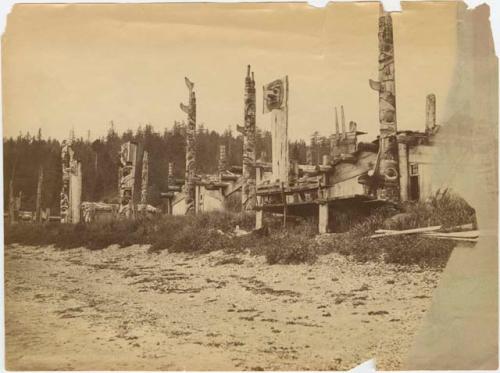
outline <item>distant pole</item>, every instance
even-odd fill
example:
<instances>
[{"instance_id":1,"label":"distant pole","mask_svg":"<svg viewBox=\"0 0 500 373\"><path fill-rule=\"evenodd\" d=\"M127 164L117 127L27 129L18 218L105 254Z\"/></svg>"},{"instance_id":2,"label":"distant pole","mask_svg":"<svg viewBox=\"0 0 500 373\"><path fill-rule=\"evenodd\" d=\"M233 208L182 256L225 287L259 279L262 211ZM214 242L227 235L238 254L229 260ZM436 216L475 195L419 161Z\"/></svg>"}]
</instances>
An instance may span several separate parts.
<instances>
[{"instance_id":1,"label":"distant pole","mask_svg":"<svg viewBox=\"0 0 500 373\"><path fill-rule=\"evenodd\" d=\"M148 170L149 163L148 160L148 152L144 151L143 157L142 174L141 195L141 205L146 206L148 202L148 175L149 177Z\"/></svg>"},{"instance_id":2,"label":"distant pole","mask_svg":"<svg viewBox=\"0 0 500 373\"><path fill-rule=\"evenodd\" d=\"M61 155L62 179L62 187L60 197L60 215L62 223L70 223L70 166L71 158L70 153L71 141L63 140L62 144Z\"/></svg>"},{"instance_id":3,"label":"distant pole","mask_svg":"<svg viewBox=\"0 0 500 373\"><path fill-rule=\"evenodd\" d=\"M222 177L223 173L227 170L227 163L226 150L226 146L224 145L219 145L219 154L218 167L219 181L222 181Z\"/></svg>"},{"instance_id":4,"label":"distant pole","mask_svg":"<svg viewBox=\"0 0 500 373\"><path fill-rule=\"evenodd\" d=\"M435 94L428 94L426 98L426 132L429 133L435 128L436 124L436 98Z\"/></svg>"},{"instance_id":5,"label":"distant pole","mask_svg":"<svg viewBox=\"0 0 500 373\"><path fill-rule=\"evenodd\" d=\"M194 89L194 84L185 76L185 82L189 92L189 101L188 105L180 104L180 108L188 115L188 121L186 131L186 157L185 186L186 215L187 214L196 212L195 206L196 190L195 180L196 164L195 137L196 133L196 99Z\"/></svg>"},{"instance_id":6,"label":"distant pole","mask_svg":"<svg viewBox=\"0 0 500 373\"><path fill-rule=\"evenodd\" d=\"M41 221L41 211L42 197L43 175L43 166L40 166L39 170L37 187L36 202L36 222L40 223Z\"/></svg>"},{"instance_id":7,"label":"distant pole","mask_svg":"<svg viewBox=\"0 0 500 373\"><path fill-rule=\"evenodd\" d=\"M16 208L16 203L14 195L13 185L14 179L14 169L11 177L9 183L9 219L10 223L11 223L15 222L16 218L16 212L15 214Z\"/></svg>"}]
</instances>

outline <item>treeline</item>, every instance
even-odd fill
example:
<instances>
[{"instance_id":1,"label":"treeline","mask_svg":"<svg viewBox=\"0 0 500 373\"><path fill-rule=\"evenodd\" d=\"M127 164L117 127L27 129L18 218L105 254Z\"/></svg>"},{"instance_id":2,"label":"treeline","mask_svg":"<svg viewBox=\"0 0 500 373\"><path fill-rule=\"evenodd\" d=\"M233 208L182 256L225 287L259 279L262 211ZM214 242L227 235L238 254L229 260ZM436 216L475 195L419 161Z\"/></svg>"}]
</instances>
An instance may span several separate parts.
<instances>
[{"instance_id":1,"label":"treeline","mask_svg":"<svg viewBox=\"0 0 500 373\"><path fill-rule=\"evenodd\" d=\"M73 147L77 158L82 162L83 182L82 201L102 201L110 203L118 203L118 172L119 162L118 155L121 144L127 141L135 141L149 152L149 203L156 206L160 204L160 192L166 190L168 163L174 162L174 177L184 178L185 156L185 123L175 122L171 129L166 129L162 132L157 131L150 125L138 128L135 133L130 130L120 134L111 128L105 137L92 141L88 139L76 138ZM43 208L50 208L52 214L58 214L62 173L60 156L61 144L59 140L43 138L41 129L37 135L22 134L15 138L4 138L4 207L8 208L10 185L12 180L14 196L21 194L21 210L35 210L37 181L40 166L44 169L42 204ZM226 149L229 165L242 165L243 137L227 128L222 134L215 131L210 131L199 125L196 138L197 172L203 174L215 173L217 169L219 145L226 145ZM267 161L271 161L271 134L267 131L257 131L256 141L257 157ZM301 162L306 160L306 145L304 141L290 143L290 157Z\"/></svg>"}]
</instances>

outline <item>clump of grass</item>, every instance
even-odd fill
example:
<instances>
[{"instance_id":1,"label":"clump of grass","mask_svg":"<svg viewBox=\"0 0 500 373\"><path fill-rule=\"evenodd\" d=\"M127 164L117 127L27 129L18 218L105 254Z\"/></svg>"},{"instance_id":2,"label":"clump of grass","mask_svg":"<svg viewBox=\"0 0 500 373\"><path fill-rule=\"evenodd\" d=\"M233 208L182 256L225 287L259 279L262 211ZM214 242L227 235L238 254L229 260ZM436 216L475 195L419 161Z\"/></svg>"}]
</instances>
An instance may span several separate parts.
<instances>
[{"instance_id":1,"label":"clump of grass","mask_svg":"<svg viewBox=\"0 0 500 373\"><path fill-rule=\"evenodd\" d=\"M405 218L393 224L390 229L408 229L427 226L441 225L445 228L453 228L462 225L476 222L475 211L465 200L450 189L439 190L424 202L413 202L405 204L402 208Z\"/></svg>"},{"instance_id":2,"label":"clump of grass","mask_svg":"<svg viewBox=\"0 0 500 373\"><path fill-rule=\"evenodd\" d=\"M205 252L223 249L230 245L229 239L218 231L229 232L238 224L242 229L252 229L254 222L254 217L250 214L219 212L213 212L190 216L168 216L146 217L135 220L116 220L103 223L79 224L19 224L5 225L5 244L16 243L35 246L40 245L51 245L63 249L69 249L84 246L93 250L99 250L114 244L122 247L137 244L151 244L150 252L157 252L167 249L173 252Z\"/></svg>"},{"instance_id":3,"label":"clump of grass","mask_svg":"<svg viewBox=\"0 0 500 373\"><path fill-rule=\"evenodd\" d=\"M312 263L317 259L318 251L318 246L314 239L300 235L283 232L284 233L274 235L260 248L264 253L267 263L272 265L275 264L291 264Z\"/></svg>"}]
</instances>

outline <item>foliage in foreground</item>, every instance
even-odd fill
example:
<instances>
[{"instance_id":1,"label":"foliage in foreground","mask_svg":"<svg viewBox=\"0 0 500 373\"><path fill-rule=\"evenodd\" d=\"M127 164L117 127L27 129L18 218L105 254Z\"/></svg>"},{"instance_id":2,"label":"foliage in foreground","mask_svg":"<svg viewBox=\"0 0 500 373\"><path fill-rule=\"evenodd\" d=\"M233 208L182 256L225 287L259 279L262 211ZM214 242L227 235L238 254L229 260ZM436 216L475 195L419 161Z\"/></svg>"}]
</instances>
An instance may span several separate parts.
<instances>
[{"instance_id":1,"label":"foliage in foreground","mask_svg":"<svg viewBox=\"0 0 500 373\"><path fill-rule=\"evenodd\" d=\"M233 231L236 225L243 229L252 230L254 223L254 215L246 213L214 212L191 216L164 216L134 221L125 220L102 223L70 225L64 224L18 224L5 227L5 244L16 243L30 245L53 245L59 248L67 249L85 246L93 250L102 249L113 244L123 247L135 244L149 244L151 253L167 250L171 252L206 253L211 251L222 250L234 253L248 251L255 255L263 255L269 264L288 264L313 263L319 255L334 252L351 257L359 262L376 261L406 265L419 265L423 267L443 267L447 262L455 244L451 241L433 239L418 235L395 236L371 239L370 235L385 225L390 209L377 211L362 221L352 224L346 232L330 235L319 240L316 236L316 224L304 221L289 225L286 229L281 229L279 219L268 219L266 223L269 228L267 234L252 234L240 237L230 237L227 233ZM461 199L448 192L426 204L420 203L403 207L408 218L400 229L437 224L449 227L474 221L474 210Z\"/></svg>"}]
</instances>

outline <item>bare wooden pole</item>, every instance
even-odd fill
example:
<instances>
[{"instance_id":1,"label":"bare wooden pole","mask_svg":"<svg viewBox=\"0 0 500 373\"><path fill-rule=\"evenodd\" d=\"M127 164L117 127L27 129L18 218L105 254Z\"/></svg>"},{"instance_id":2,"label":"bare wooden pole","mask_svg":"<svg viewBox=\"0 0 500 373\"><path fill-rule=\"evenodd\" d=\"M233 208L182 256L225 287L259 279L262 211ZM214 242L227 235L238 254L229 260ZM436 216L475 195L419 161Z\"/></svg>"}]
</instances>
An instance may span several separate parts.
<instances>
[{"instance_id":1,"label":"bare wooden pole","mask_svg":"<svg viewBox=\"0 0 500 373\"><path fill-rule=\"evenodd\" d=\"M11 176L9 182L9 219L10 223L14 223L16 220L16 200L14 194L14 180L16 168L16 162L15 162L13 167Z\"/></svg>"},{"instance_id":2,"label":"bare wooden pole","mask_svg":"<svg viewBox=\"0 0 500 373\"><path fill-rule=\"evenodd\" d=\"M43 166L40 166L38 176L37 190L36 199L36 222L41 222L41 211L42 197L43 175Z\"/></svg>"}]
</instances>

